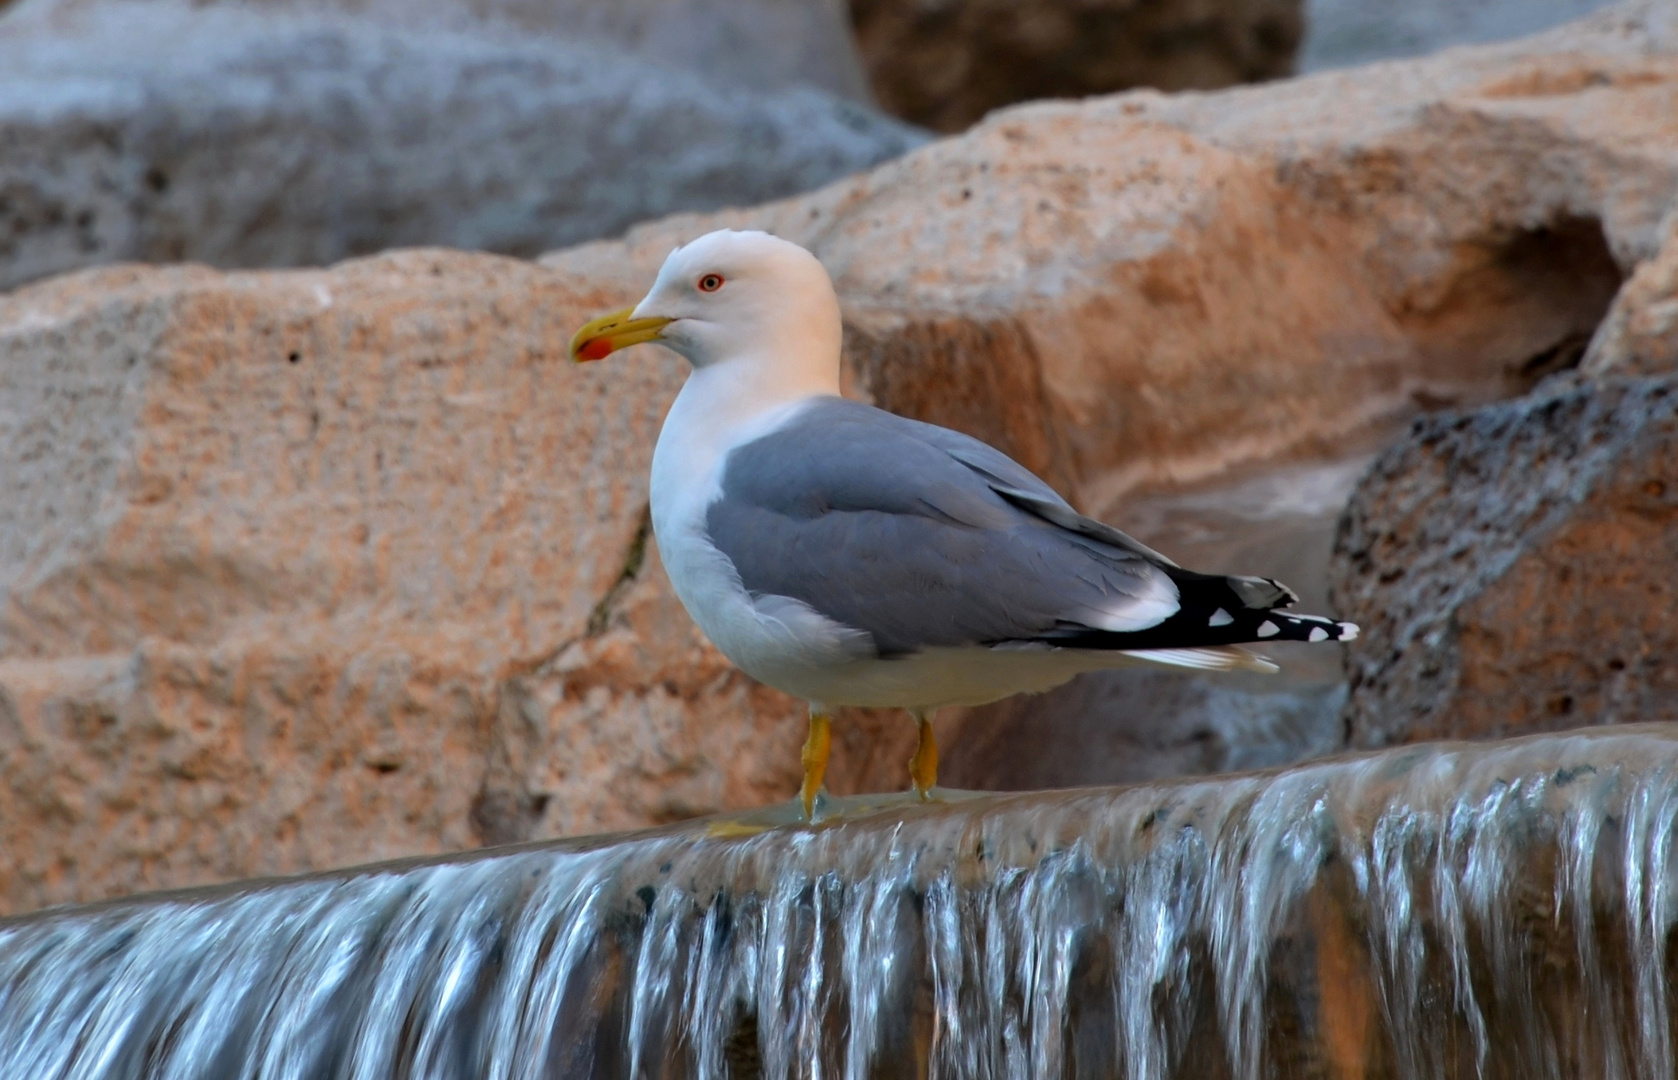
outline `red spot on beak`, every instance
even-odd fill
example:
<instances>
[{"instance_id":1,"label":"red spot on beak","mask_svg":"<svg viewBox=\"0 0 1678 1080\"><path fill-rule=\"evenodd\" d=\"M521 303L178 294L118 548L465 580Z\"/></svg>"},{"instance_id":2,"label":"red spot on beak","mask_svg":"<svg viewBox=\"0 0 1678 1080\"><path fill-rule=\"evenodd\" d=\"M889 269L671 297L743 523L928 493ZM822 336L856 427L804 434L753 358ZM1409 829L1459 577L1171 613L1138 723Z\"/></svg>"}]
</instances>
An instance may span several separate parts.
<instances>
[{"instance_id":1,"label":"red spot on beak","mask_svg":"<svg viewBox=\"0 0 1678 1080\"><path fill-rule=\"evenodd\" d=\"M613 351L613 346L609 338L599 337L584 343L577 353L578 359L586 361L597 361L603 359Z\"/></svg>"}]
</instances>

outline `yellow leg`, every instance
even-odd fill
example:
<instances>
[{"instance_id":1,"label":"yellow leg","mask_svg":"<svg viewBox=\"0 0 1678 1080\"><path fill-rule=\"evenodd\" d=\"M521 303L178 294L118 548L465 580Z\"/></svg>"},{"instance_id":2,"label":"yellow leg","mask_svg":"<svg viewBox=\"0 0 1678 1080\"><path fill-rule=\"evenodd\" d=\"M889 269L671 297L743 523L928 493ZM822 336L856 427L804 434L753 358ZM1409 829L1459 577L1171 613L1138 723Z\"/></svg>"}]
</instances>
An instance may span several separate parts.
<instances>
[{"instance_id":1,"label":"yellow leg","mask_svg":"<svg viewBox=\"0 0 1678 1080\"><path fill-rule=\"evenodd\" d=\"M918 723L918 743L916 751L909 764L910 773L916 794L924 801L930 798L930 790L936 785L938 766L938 752L929 714L915 711L914 715Z\"/></svg>"},{"instance_id":2,"label":"yellow leg","mask_svg":"<svg viewBox=\"0 0 1678 1080\"><path fill-rule=\"evenodd\" d=\"M822 786L829 758L831 743L831 729L830 716L824 711L812 706L810 716L808 737L802 751L801 760L804 771L804 778L800 793L806 818L812 820L816 796Z\"/></svg>"}]
</instances>

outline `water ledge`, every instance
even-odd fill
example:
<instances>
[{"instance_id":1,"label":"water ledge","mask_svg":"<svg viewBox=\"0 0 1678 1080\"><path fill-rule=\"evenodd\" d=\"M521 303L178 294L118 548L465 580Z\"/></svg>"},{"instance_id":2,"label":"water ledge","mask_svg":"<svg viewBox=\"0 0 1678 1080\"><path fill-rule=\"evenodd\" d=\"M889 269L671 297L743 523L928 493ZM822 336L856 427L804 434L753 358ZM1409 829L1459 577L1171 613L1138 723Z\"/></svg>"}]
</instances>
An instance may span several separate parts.
<instances>
[{"instance_id":1,"label":"water ledge","mask_svg":"<svg viewBox=\"0 0 1678 1080\"><path fill-rule=\"evenodd\" d=\"M1258 774L1124 788L1024 794L846 812L815 827L729 828L712 819L644 833L544 843L61 909L0 922L0 1077L847 1077L1456 1077L1670 1077L1673 1073L1673 827L1678 818L1678 728L1647 725L1482 744L1421 745Z\"/></svg>"}]
</instances>

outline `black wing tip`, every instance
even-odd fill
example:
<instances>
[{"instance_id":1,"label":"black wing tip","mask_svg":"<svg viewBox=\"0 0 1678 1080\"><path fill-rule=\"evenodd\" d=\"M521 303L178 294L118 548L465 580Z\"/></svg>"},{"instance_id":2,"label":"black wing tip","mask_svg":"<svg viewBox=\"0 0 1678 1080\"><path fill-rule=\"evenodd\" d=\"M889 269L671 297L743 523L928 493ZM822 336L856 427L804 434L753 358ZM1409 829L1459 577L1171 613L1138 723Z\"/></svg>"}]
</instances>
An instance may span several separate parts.
<instances>
[{"instance_id":1,"label":"black wing tip","mask_svg":"<svg viewBox=\"0 0 1678 1080\"><path fill-rule=\"evenodd\" d=\"M1360 631L1356 623L1317 616L1287 614L1277 611L1258 613L1264 616L1252 629L1254 641L1292 640L1319 643L1331 641L1350 641L1356 639Z\"/></svg>"},{"instance_id":2,"label":"black wing tip","mask_svg":"<svg viewBox=\"0 0 1678 1080\"><path fill-rule=\"evenodd\" d=\"M1039 639L1045 643L1062 647L1133 651L1140 650L1212 648L1287 641L1315 644L1335 641L1348 642L1358 637L1359 629L1355 623L1310 615L1295 615L1276 610L1229 609L1223 608L1182 611L1155 627L1129 632L1114 632L1071 626Z\"/></svg>"}]
</instances>

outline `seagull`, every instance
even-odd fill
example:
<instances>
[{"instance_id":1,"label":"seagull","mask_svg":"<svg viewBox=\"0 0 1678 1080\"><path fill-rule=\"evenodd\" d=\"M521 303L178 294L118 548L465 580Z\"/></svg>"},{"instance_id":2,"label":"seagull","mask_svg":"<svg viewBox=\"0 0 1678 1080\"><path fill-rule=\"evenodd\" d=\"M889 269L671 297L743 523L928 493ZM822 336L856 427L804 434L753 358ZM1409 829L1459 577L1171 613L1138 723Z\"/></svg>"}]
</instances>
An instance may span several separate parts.
<instances>
[{"instance_id":1,"label":"seagull","mask_svg":"<svg viewBox=\"0 0 1678 1080\"><path fill-rule=\"evenodd\" d=\"M805 818L813 821L831 747L831 708L844 705L906 709L918 723L919 743L909 767L914 792L928 799L936 782L937 750L930 723L933 711L1051 689L1084 672L1143 663L1183 669L1276 671L1275 663L1240 646L1265 640L1346 641L1357 635L1355 624L1285 611L1298 596L1274 579L1192 572L1107 524L1082 515L1040 478L995 448L967 435L848 400L840 395L842 320L836 292L822 263L806 249L761 231L714 231L672 251L640 303L586 323L570 342L573 360L590 363L636 343L656 342L688 360L692 367L663 424L650 467L650 514L658 550L679 600L710 641L747 675L810 703L800 797Z\"/></svg>"}]
</instances>

